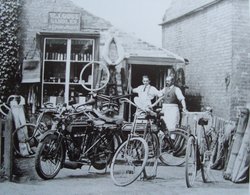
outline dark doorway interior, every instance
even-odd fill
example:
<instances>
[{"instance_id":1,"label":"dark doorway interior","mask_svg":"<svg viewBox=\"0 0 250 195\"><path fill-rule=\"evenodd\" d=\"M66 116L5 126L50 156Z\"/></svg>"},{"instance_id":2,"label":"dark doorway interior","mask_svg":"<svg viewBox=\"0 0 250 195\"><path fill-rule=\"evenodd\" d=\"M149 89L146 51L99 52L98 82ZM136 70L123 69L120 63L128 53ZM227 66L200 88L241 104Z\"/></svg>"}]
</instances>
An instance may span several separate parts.
<instances>
[{"instance_id":1,"label":"dark doorway interior","mask_svg":"<svg viewBox=\"0 0 250 195\"><path fill-rule=\"evenodd\" d=\"M155 66L145 65L132 65L132 78L131 83L133 88L138 87L136 86L142 85L142 76L144 75L148 75L150 79L151 82L149 83L153 86L158 87L156 86L158 82L157 83L157 79L159 79L159 67Z\"/></svg>"}]
</instances>

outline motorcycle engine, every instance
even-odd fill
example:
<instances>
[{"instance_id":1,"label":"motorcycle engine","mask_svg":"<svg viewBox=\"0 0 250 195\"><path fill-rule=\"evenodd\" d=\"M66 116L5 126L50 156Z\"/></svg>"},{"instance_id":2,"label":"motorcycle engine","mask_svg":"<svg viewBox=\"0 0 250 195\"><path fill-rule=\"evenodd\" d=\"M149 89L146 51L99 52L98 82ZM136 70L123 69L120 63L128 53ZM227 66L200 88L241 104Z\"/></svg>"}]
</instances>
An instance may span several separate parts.
<instances>
[{"instance_id":1,"label":"motorcycle engine","mask_svg":"<svg viewBox=\"0 0 250 195\"><path fill-rule=\"evenodd\" d=\"M88 131L89 127L90 126L84 125L76 125L72 124L68 130L69 130L71 139L72 141L69 145L68 155L70 160L73 161L79 160L81 154L82 148L82 147L86 141L86 131Z\"/></svg>"},{"instance_id":2,"label":"motorcycle engine","mask_svg":"<svg viewBox=\"0 0 250 195\"><path fill-rule=\"evenodd\" d=\"M81 149L79 147L75 147L75 146L72 142L69 147L68 154L68 158L69 156L70 161L75 161L79 160L81 152Z\"/></svg>"},{"instance_id":3,"label":"motorcycle engine","mask_svg":"<svg viewBox=\"0 0 250 195\"><path fill-rule=\"evenodd\" d=\"M74 146L76 147L80 147L82 143L84 136L85 138L86 133L86 129L82 127L73 127L71 133L70 132L71 138L73 141Z\"/></svg>"}]
</instances>

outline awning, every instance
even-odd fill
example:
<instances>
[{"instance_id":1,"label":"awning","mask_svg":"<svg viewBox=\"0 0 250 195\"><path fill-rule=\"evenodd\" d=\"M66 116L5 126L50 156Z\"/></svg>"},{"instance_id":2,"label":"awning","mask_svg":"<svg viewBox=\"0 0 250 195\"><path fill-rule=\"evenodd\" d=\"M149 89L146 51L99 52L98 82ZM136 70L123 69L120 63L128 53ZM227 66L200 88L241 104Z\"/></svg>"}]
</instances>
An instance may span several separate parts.
<instances>
[{"instance_id":1,"label":"awning","mask_svg":"<svg viewBox=\"0 0 250 195\"><path fill-rule=\"evenodd\" d=\"M178 58L161 57L157 57L139 56L130 56L130 57L126 59L127 63L131 64L135 64L152 65L156 65L169 66L181 63L181 64L185 64L185 59L180 57Z\"/></svg>"}]
</instances>

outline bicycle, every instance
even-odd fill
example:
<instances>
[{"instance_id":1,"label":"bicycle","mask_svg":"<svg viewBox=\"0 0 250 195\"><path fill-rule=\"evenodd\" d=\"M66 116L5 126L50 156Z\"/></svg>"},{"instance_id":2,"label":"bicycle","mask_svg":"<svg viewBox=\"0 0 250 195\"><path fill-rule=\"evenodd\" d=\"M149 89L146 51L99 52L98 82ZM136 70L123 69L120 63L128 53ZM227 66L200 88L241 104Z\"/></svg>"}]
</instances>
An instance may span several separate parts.
<instances>
[{"instance_id":1,"label":"bicycle","mask_svg":"<svg viewBox=\"0 0 250 195\"><path fill-rule=\"evenodd\" d=\"M154 118L154 125L156 125L157 130L159 139L160 149L159 158L162 163L169 166L179 166L185 163L185 156L186 148L188 137L188 132L189 126L186 127L184 126L177 125L173 131L169 131L162 116L163 116L162 109L158 108L154 111L156 111L156 115ZM159 98L158 100L153 103L150 107L152 108L156 106L161 100L163 98Z\"/></svg>"},{"instance_id":2,"label":"bicycle","mask_svg":"<svg viewBox=\"0 0 250 195\"><path fill-rule=\"evenodd\" d=\"M125 98L121 101L129 103L137 108L134 118L133 123L128 126L129 132L127 139L117 150L112 160L111 165L111 169L110 173L113 181L117 186L126 186L134 182L141 174L143 171L143 179L150 179L155 178L157 171L157 160L159 156L159 140L157 134L157 128L153 128L153 120L157 114L150 110L145 110L140 108L130 100ZM138 132L138 125L143 125L141 132ZM123 129L125 128L123 125Z\"/></svg>"},{"instance_id":3,"label":"bicycle","mask_svg":"<svg viewBox=\"0 0 250 195\"><path fill-rule=\"evenodd\" d=\"M215 143L213 143L212 137L212 133L215 133L213 128L206 132L205 126L208 124L208 118L201 117L198 121L196 119L196 125L193 132L190 133L188 140L186 152L185 169L185 175L186 185L188 188L193 186L195 180L198 174L198 170L201 174L201 176L204 183L211 182L211 176L212 178L211 171L212 160L211 158L212 154L212 150ZM197 124L202 127L201 132L197 132ZM200 133L200 135L197 134Z\"/></svg>"},{"instance_id":4,"label":"bicycle","mask_svg":"<svg viewBox=\"0 0 250 195\"><path fill-rule=\"evenodd\" d=\"M36 146L37 148L40 139L42 135L52 127L52 121L54 116L59 113L58 107L59 109L59 105L55 108L54 106L53 108L51 103L45 103L43 109L39 110L39 114L36 120L36 123L26 123L22 125L15 129L12 133L12 139L13 147L15 154L20 155L18 156L23 156L23 155L20 151L20 147L17 147L16 141L20 133L20 132L25 131L25 136L23 140L22 139L22 144L27 146L26 147L28 148L29 152L30 153L25 156L29 156L35 154Z\"/></svg>"}]
</instances>

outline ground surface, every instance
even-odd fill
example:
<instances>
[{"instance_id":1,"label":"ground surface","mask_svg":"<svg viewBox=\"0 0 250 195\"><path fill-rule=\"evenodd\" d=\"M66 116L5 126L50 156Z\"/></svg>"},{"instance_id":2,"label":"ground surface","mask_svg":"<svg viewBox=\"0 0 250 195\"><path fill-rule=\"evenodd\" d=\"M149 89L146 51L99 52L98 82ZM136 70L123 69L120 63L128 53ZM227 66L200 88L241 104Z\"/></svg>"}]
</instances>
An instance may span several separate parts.
<instances>
[{"instance_id":1,"label":"ground surface","mask_svg":"<svg viewBox=\"0 0 250 195\"><path fill-rule=\"evenodd\" d=\"M215 183L203 183L199 176L193 188L187 188L185 183L184 172L184 167L158 166L158 175L156 179L149 181L144 181L138 180L126 187L119 187L114 185L108 170L107 173L98 173L93 169L88 170L87 165L81 169L74 170L62 169L55 179L46 181L41 179L31 180L23 178L17 182L10 182L6 181L0 184L0 194L3 195L13 194L22 195L43 195L47 194L60 195L81 195L79 194L88 195L111 195L115 194L130 195L156 195L160 194L163 195L167 194L172 195L212 195L249 195L249 184L235 184L229 181L223 179L221 170L213 172Z\"/></svg>"}]
</instances>

